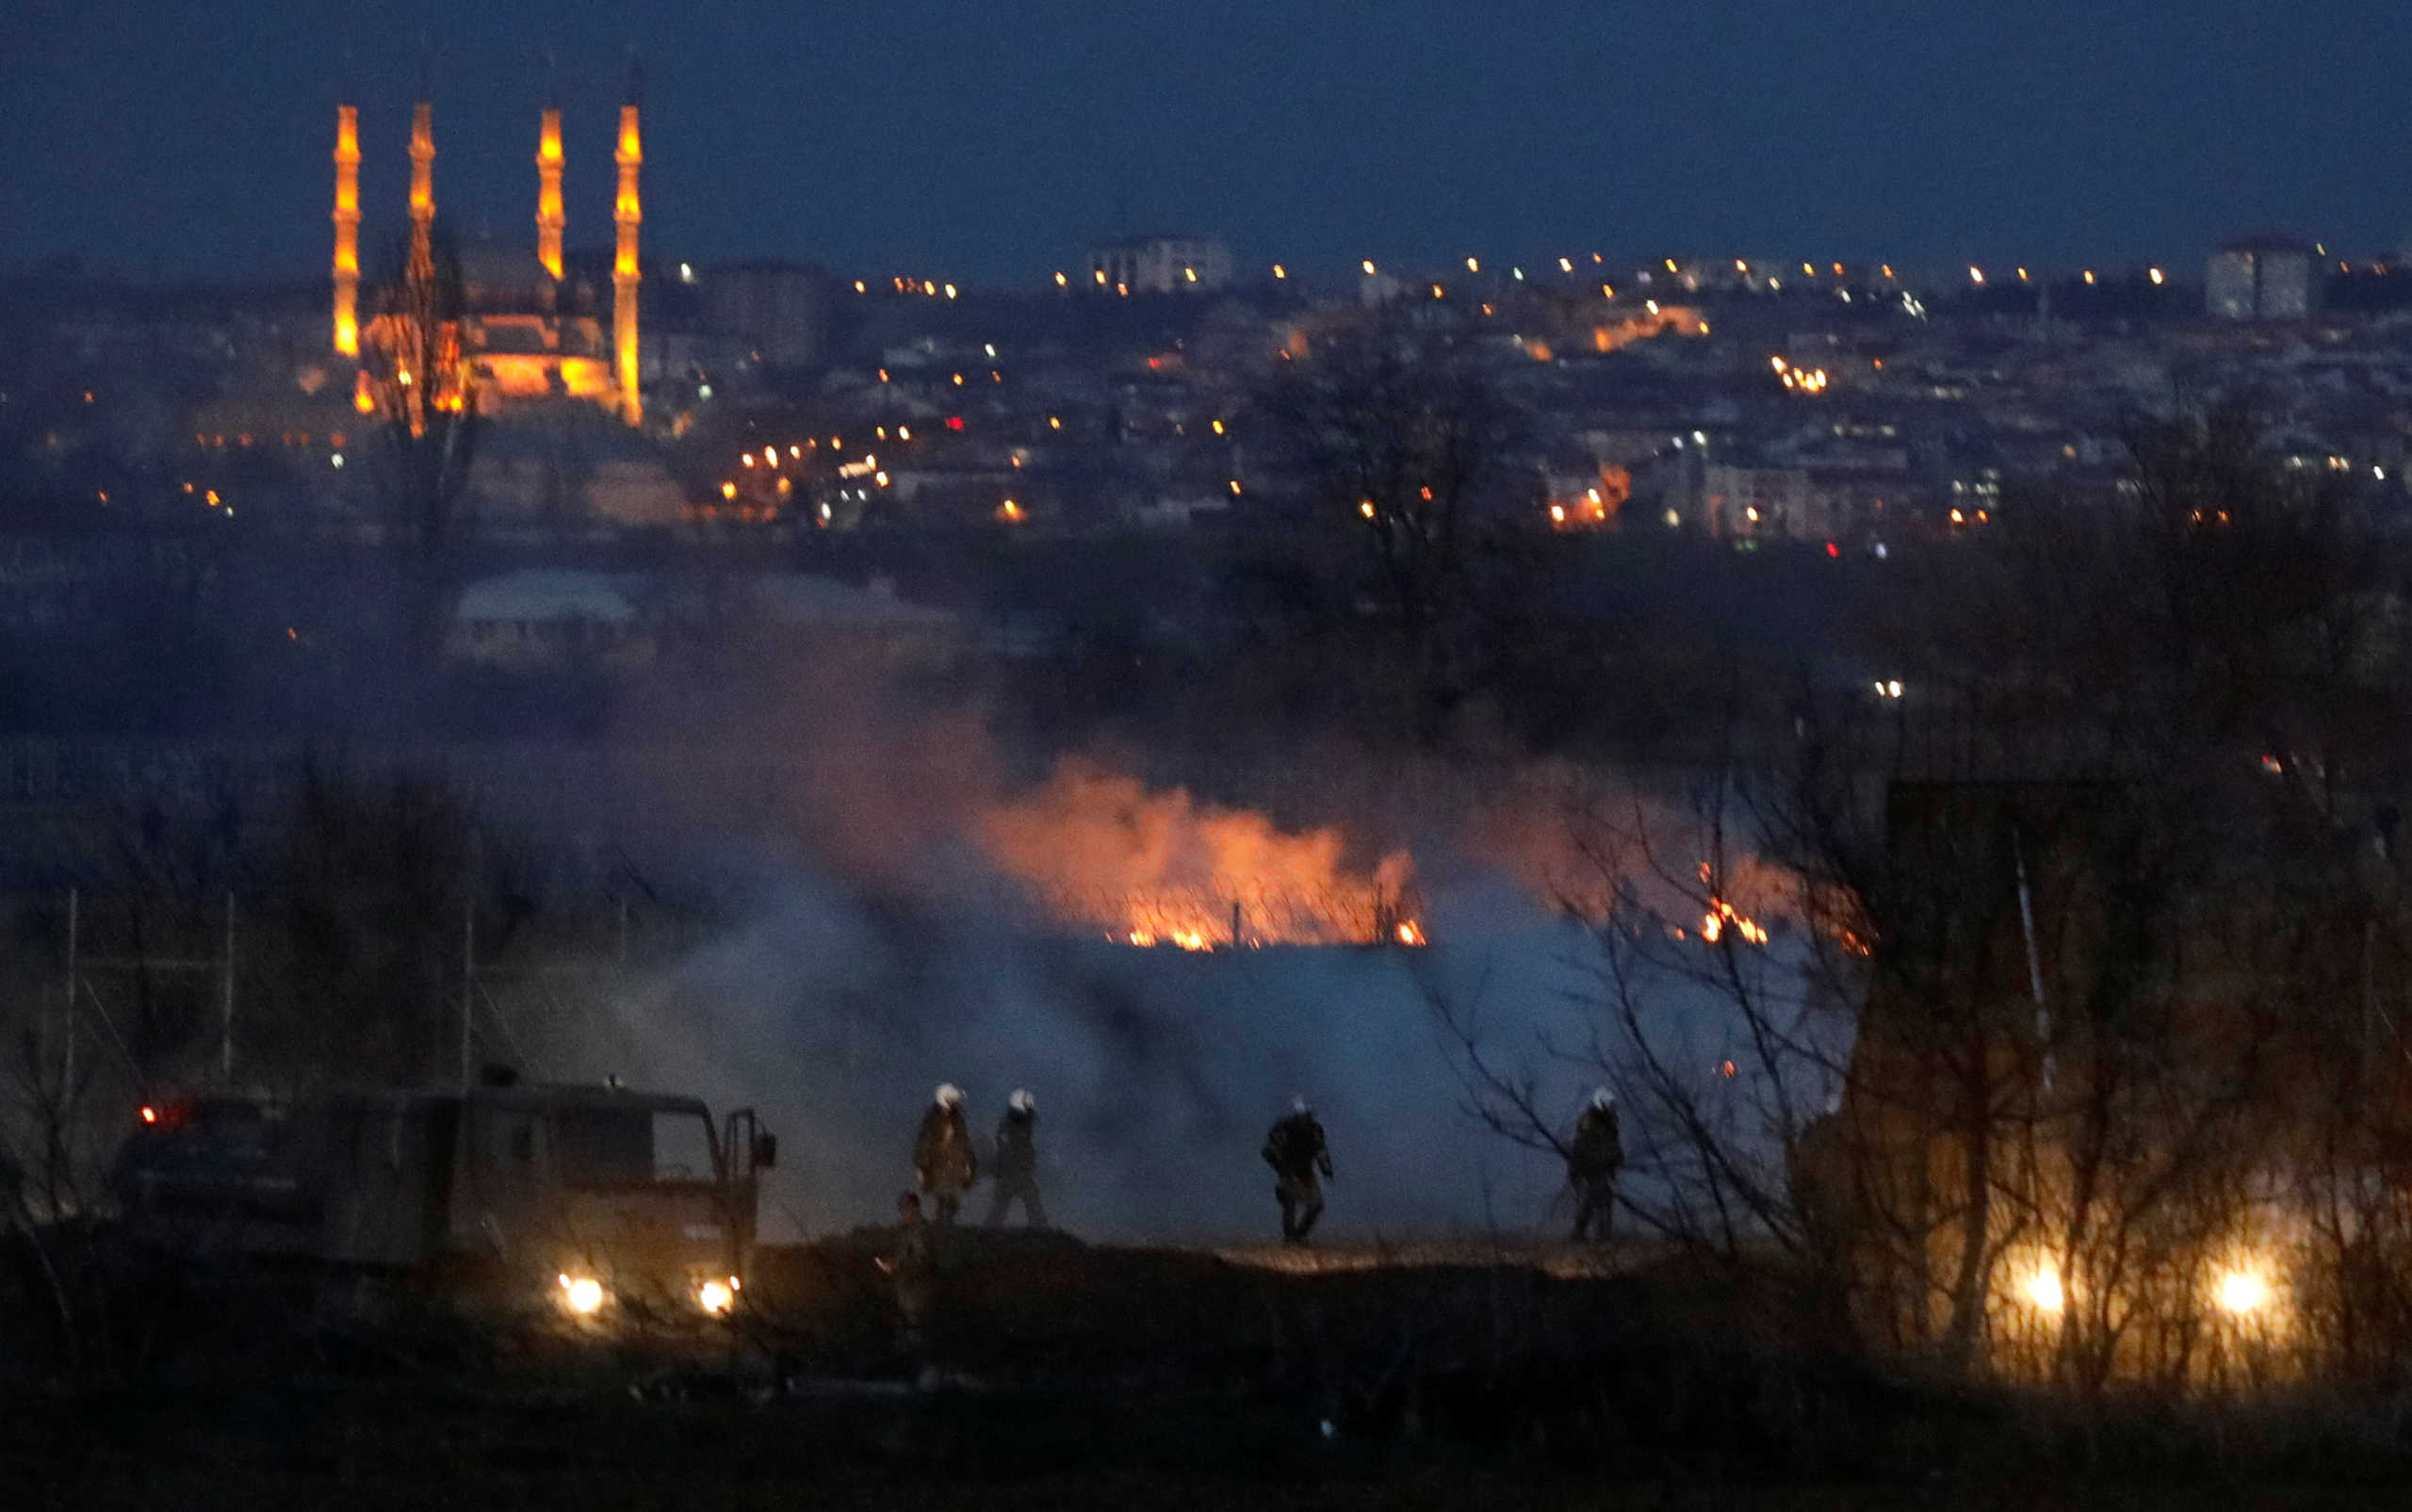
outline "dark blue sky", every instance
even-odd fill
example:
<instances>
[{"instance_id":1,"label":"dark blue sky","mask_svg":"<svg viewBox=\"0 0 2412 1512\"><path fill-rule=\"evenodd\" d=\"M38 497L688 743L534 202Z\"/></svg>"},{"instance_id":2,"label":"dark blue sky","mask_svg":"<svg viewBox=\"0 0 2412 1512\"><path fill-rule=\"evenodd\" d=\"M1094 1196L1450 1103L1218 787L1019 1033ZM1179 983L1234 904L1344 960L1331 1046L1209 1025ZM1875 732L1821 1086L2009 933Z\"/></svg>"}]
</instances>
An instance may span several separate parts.
<instances>
[{"instance_id":1,"label":"dark blue sky","mask_svg":"<svg viewBox=\"0 0 2412 1512\"><path fill-rule=\"evenodd\" d=\"M326 267L333 107L347 67L363 111L371 250L399 219L407 111L422 32L435 58L440 210L457 230L531 239L534 118L553 48L568 119L570 242L608 240L610 116L631 43L646 59L649 252L813 257L845 272L908 269L970 280L1035 280L1073 259L1085 237L1136 224L1223 234L1248 263L1542 256L1581 250L2107 266L2150 258L2192 267L2220 236L2247 228L2292 229L2364 253L2392 249L2412 231L2412 97L2401 72L2412 25L2401 0L1687 0L1682 4L1263 0L1115 4L1105 0L894 0L877 6L767 0L8 0L0 7L0 268L73 251L135 275L314 274Z\"/></svg>"}]
</instances>

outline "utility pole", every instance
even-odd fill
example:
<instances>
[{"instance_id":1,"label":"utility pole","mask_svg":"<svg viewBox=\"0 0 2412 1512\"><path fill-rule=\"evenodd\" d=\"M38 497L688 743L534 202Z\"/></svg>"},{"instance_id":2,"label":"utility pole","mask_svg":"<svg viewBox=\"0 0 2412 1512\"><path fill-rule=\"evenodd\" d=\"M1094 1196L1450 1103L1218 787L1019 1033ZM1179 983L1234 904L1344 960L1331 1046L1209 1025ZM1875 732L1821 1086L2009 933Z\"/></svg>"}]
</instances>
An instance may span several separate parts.
<instances>
[{"instance_id":1,"label":"utility pole","mask_svg":"<svg viewBox=\"0 0 2412 1512\"><path fill-rule=\"evenodd\" d=\"M465 1091L471 1086L472 1025L475 981L474 940L475 902L473 895L464 900L463 985L461 1003L459 1050L459 1076L461 1087Z\"/></svg>"},{"instance_id":2,"label":"utility pole","mask_svg":"<svg viewBox=\"0 0 2412 1512\"><path fill-rule=\"evenodd\" d=\"M75 1050L75 1016L78 972L78 953L80 913L80 889L71 887L66 947L66 973L65 1016L62 1026L63 1039L60 1077L60 1094L62 1100L72 1094Z\"/></svg>"},{"instance_id":3,"label":"utility pole","mask_svg":"<svg viewBox=\"0 0 2412 1512\"><path fill-rule=\"evenodd\" d=\"M2053 1091L2054 1062L2050 1047L2050 1024L2042 975L2030 890L2018 832L2013 825L2012 833L2015 879L2030 989L2035 1010L2035 1030L2041 1056L2041 1085L2045 1094Z\"/></svg>"},{"instance_id":4,"label":"utility pole","mask_svg":"<svg viewBox=\"0 0 2412 1512\"><path fill-rule=\"evenodd\" d=\"M230 887L225 894L221 989L220 1079L231 1088L233 1082L235 1002L235 897Z\"/></svg>"}]
</instances>

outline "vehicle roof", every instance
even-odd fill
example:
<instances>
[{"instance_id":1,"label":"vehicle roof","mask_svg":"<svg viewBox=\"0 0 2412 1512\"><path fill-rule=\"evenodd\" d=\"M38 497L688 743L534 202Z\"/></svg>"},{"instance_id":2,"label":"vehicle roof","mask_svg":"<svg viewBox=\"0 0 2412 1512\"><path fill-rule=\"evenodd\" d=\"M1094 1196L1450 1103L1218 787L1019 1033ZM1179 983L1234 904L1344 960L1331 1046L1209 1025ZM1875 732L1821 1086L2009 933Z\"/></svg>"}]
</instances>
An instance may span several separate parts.
<instances>
[{"instance_id":1,"label":"vehicle roof","mask_svg":"<svg viewBox=\"0 0 2412 1512\"><path fill-rule=\"evenodd\" d=\"M328 1088L289 1096L217 1090L193 1092L170 1100L197 1108L253 1106L290 1111L313 1103L396 1108L421 1104L465 1101L472 1106L530 1110L566 1108L691 1113L709 1117L707 1103L691 1095L637 1090L595 1083L531 1083L508 1086L479 1086L464 1090L451 1088Z\"/></svg>"}]
</instances>

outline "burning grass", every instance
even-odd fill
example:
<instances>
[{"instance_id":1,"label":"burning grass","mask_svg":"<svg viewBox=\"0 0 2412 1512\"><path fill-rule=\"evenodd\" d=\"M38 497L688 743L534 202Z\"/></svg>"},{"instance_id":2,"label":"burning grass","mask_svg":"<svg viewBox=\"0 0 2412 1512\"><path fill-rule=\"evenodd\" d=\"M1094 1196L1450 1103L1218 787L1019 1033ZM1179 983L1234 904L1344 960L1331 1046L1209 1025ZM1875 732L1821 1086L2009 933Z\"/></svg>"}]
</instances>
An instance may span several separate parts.
<instances>
[{"instance_id":1,"label":"burning grass","mask_svg":"<svg viewBox=\"0 0 2412 1512\"><path fill-rule=\"evenodd\" d=\"M1263 813L1197 804L1184 789L1150 791L1139 780L1078 759L1062 762L1047 784L1020 801L993 808L983 820L979 837L991 858L1056 919L1135 947L1171 947L1190 951L1277 945L1425 944L1425 933L1412 909L1413 862L1405 851L1391 852L1368 867L1352 866L1348 840L1336 829L1285 832Z\"/></svg>"}]
</instances>

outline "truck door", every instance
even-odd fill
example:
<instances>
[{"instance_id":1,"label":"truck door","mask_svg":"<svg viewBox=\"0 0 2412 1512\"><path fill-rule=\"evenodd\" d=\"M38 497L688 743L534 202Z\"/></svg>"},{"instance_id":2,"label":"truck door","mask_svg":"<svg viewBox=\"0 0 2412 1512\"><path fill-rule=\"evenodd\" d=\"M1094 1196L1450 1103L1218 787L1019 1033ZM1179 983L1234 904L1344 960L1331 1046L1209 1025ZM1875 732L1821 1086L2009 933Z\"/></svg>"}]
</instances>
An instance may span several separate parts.
<instances>
[{"instance_id":1,"label":"truck door","mask_svg":"<svg viewBox=\"0 0 2412 1512\"><path fill-rule=\"evenodd\" d=\"M721 1141L721 1178L725 1195L725 1222L731 1246L731 1263L742 1269L750 1266L757 1227L760 1173L775 1165L776 1138L761 1130L755 1109L743 1108L727 1114Z\"/></svg>"},{"instance_id":2,"label":"truck door","mask_svg":"<svg viewBox=\"0 0 2412 1512\"><path fill-rule=\"evenodd\" d=\"M468 1145L469 1184L475 1208L470 1216L482 1242L496 1253L511 1258L529 1246L545 1225L550 1155L545 1117L536 1108L489 1104L473 1108Z\"/></svg>"}]
</instances>

